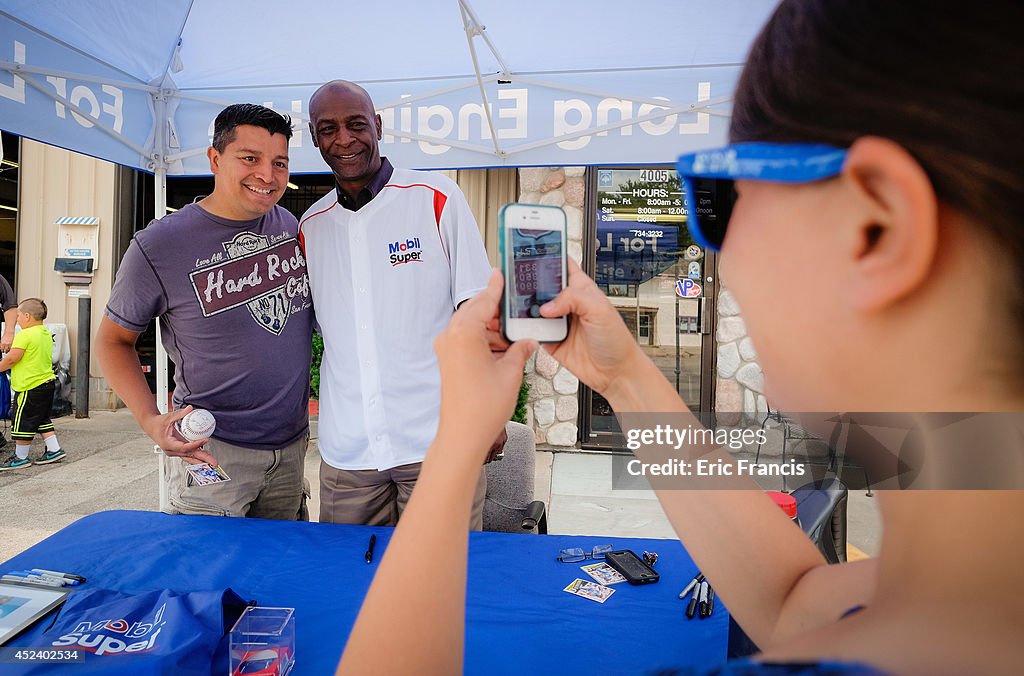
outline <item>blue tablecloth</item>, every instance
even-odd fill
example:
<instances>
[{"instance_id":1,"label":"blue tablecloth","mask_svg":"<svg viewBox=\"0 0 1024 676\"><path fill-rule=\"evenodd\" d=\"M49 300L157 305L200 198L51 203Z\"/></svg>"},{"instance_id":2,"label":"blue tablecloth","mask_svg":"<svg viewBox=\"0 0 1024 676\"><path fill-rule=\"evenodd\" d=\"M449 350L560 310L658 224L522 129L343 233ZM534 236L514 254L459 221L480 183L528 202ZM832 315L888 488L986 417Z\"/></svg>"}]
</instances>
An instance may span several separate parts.
<instances>
[{"instance_id":1,"label":"blue tablecloth","mask_svg":"<svg viewBox=\"0 0 1024 676\"><path fill-rule=\"evenodd\" d=\"M646 673L662 668L708 667L726 662L728 614L720 603L711 618L687 620L678 593L696 573L695 565L678 541L667 540L491 533L470 534L465 668L467 674L548 674L571 675ZM393 529L214 517L172 516L152 512L110 511L85 517L0 566L0 571L35 567L85 575L89 581L80 588L104 588L133 593L167 588L177 591L211 590L228 587L261 605L296 607L296 675L333 673L376 567L363 561L370 533L377 533L376 562L382 557ZM657 551L661 581L647 586L616 585L615 592L603 605L562 591L576 577L588 579L579 566L555 561L559 549L572 546L588 548L607 543L636 552Z\"/></svg>"}]
</instances>

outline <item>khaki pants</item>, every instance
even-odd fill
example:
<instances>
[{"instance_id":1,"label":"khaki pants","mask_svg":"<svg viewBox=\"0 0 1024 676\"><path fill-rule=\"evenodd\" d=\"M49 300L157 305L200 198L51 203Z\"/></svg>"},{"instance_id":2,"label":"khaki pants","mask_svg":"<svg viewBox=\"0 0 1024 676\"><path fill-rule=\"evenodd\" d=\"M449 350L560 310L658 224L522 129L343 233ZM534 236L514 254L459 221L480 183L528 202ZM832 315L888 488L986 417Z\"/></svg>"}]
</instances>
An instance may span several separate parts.
<instances>
[{"instance_id":1,"label":"khaki pants","mask_svg":"<svg viewBox=\"0 0 1024 676\"><path fill-rule=\"evenodd\" d=\"M405 508L419 475L421 463L409 464L383 471L369 470L342 470L334 468L321 460L320 473L320 522L380 526L395 526ZM481 531L483 523L483 508L487 485L485 473L482 468L476 489L469 528Z\"/></svg>"},{"instance_id":2,"label":"khaki pants","mask_svg":"<svg viewBox=\"0 0 1024 676\"><path fill-rule=\"evenodd\" d=\"M164 458L167 465L166 475L169 506L166 513L178 514L232 516L284 520L308 520L306 501L310 488L304 477L304 463L309 437L304 436L286 448L274 450L260 450L243 448L215 439L209 441L206 448L219 462L231 481L207 485L196 485L186 470L186 463L178 458Z\"/></svg>"}]
</instances>

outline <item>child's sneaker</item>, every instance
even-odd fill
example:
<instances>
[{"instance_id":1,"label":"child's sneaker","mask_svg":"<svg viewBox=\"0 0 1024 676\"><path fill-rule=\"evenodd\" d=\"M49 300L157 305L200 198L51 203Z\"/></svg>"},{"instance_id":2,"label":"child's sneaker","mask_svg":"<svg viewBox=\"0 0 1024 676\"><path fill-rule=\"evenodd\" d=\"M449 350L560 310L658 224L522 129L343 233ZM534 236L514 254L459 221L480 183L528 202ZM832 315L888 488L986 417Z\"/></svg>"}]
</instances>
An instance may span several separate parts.
<instances>
[{"instance_id":1,"label":"child's sneaker","mask_svg":"<svg viewBox=\"0 0 1024 676\"><path fill-rule=\"evenodd\" d=\"M22 459L18 458L15 454L11 454L7 459L0 463L0 471L18 469L30 466L34 463L29 458Z\"/></svg>"},{"instance_id":2,"label":"child's sneaker","mask_svg":"<svg viewBox=\"0 0 1024 676\"><path fill-rule=\"evenodd\" d=\"M63 449L58 449L53 452L46 451L42 457L34 462L36 464L48 464L62 459L66 454Z\"/></svg>"}]
</instances>

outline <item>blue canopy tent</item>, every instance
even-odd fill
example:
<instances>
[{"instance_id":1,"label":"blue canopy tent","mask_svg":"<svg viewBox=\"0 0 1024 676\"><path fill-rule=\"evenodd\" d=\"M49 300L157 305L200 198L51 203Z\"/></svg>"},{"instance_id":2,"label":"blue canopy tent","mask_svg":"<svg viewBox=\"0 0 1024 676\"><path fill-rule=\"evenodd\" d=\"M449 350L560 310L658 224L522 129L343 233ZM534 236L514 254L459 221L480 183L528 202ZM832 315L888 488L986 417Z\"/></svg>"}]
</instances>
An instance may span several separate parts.
<instances>
[{"instance_id":1,"label":"blue canopy tent","mask_svg":"<svg viewBox=\"0 0 1024 676\"><path fill-rule=\"evenodd\" d=\"M345 1L191 0L0 0L0 129L156 174L156 217L165 214L166 176L208 175L207 150L216 113L231 102L259 102L294 116L297 131L290 148L292 173L324 173L326 169L306 130L306 104L315 87L337 77L359 82L371 93L385 124L382 151L398 166L424 168L667 163L679 153L724 142L731 94L751 40L773 9L775 0L635 0L629 3L606 0L394 0L381 7ZM166 357L158 339L158 402L166 403Z\"/></svg>"},{"instance_id":2,"label":"blue canopy tent","mask_svg":"<svg viewBox=\"0 0 1024 676\"><path fill-rule=\"evenodd\" d=\"M679 152L721 141L727 123L729 99L750 41L775 4L773 0L660 1L540 0L395 0L376 13L354 3L301 0L286 5L259 0L0 0L0 127L11 132L129 166L167 175L208 175L205 153L213 117L223 106L238 101L261 102L295 117L301 128L291 147L291 166L296 173L322 173L325 168L304 127L306 103L314 88L337 76L356 81L368 88L385 122L384 150L400 166L435 168L671 162Z\"/></svg>"}]
</instances>

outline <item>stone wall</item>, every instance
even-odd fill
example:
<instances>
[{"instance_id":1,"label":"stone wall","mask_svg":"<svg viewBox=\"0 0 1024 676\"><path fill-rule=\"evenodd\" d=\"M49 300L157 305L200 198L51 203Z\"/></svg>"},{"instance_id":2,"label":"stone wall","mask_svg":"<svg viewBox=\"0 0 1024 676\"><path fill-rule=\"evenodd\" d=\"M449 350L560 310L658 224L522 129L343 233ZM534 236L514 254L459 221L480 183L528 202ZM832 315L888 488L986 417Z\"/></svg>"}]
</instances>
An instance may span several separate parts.
<instances>
[{"instance_id":1,"label":"stone wall","mask_svg":"<svg viewBox=\"0 0 1024 676\"><path fill-rule=\"evenodd\" d=\"M718 320L716 336L717 354L717 374L715 409L719 424L738 425L742 414L761 419L767 411L767 404L764 394L764 377L739 309L731 293L723 287L718 296Z\"/></svg>"},{"instance_id":2,"label":"stone wall","mask_svg":"<svg viewBox=\"0 0 1024 676\"><path fill-rule=\"evenodd\" d=\"M579 382L577 378L542 350L526 363L526 380L530 386L527 423L534 428L537 443L556 449L569 449L578 447ZM543 167L520 169L520 202L561 207L566 214L568 230L568 254L578 263L582 262L582 237L584 226L585 167Z\"/></svg>"}]
</instances>

